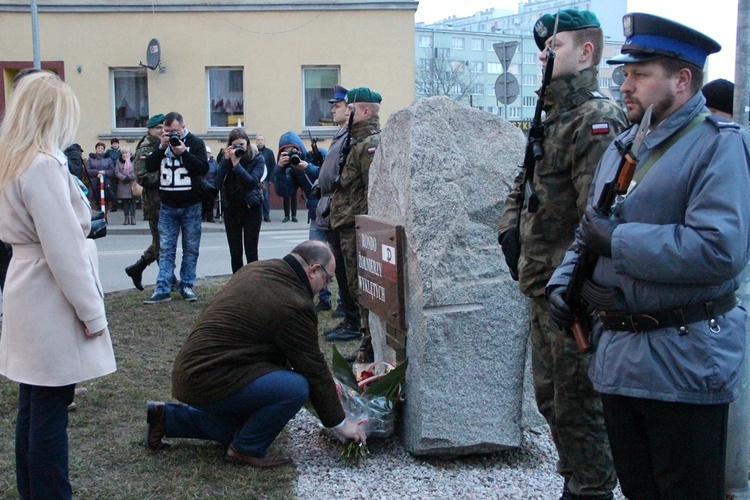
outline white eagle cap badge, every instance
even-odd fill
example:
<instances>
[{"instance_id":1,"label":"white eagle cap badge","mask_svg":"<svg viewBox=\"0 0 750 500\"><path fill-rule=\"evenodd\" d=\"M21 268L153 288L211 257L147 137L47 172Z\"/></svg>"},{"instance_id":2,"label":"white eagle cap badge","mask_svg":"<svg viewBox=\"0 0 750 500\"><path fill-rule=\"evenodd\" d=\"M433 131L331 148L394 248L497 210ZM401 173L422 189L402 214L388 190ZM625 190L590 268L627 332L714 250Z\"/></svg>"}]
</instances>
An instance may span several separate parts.
<instances>
[{"instance_id":1,"label":"white eagle cap badge","mask_svg":"<svg viewBox=\"0 0 750 500\"><path fill-rule=\"evenodd\" d=\"M543 38L543 39L547 37L548 33L547 27L544 24L541 20L538 20L534 28L535 31L538 37Z\"/></svg>"}]
</instances>

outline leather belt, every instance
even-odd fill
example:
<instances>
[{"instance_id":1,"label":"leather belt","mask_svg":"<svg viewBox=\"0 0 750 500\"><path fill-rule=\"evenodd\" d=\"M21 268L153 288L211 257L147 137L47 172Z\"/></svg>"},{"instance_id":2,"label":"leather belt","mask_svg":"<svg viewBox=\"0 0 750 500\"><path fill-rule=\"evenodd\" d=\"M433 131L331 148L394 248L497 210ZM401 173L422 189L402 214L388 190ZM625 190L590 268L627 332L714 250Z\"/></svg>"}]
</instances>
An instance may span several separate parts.
<instances>
[{"instance_id":1,"label":"leather belt","mask_svg":"<svg viewBox=\"0 0 750 500\"><path fill-rule=\"evenodd\" d=\"M704 320L708 322L711 329L718 332L719 328L715 318L733 309L738 304L734 291L716 299L671 310L631 314L622 313L617 311L608 312L603 310L595 310L605 329L613 331L636 332L641 332L670 327L678 327L680 334L684 335L688 333L688 325Z\"/></svg>"}]
</instances>

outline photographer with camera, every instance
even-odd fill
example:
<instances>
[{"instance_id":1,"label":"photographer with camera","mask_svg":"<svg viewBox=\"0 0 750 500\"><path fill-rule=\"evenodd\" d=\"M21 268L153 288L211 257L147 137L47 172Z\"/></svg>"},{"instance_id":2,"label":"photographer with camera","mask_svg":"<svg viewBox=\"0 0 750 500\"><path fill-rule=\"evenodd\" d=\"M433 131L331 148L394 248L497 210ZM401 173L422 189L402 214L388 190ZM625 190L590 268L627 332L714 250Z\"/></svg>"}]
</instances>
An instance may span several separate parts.
<instances>
[{"instance_id":1,"label":"photographer with camera","mask_svg":"<svg viewBox=\"0 0 750 500\"><path fill-rule=\"evenodd\" d=\"M298 134L289 131L281 135L279 142L279 156L277 162L278 167L275 178L277 194L281 189L282 193L296 195L298 188L302 190L305 196L308 213L307 219L310 224L310 239L326 241L325 236L315 231L315 216L319 198L313 194L312 189L318 178L320 167L313 162L310 154ZM319 294L318 311L330 309L331 299L330 287L326 286Z\"/></svg>"},{"instance_id":2,"label":"photographer with camera","mask_svg":"<svg viewBox=\"0 0 750 500\"><path fill-rule=\"evenodd\" d=\"M202 202L202 178L209 170L206 147L203 141L189 132L185 126L182 114L171 112L164 117L164 126L159 145L145 160L147 172L160 172L159 184L159 193L161 201L158 228L160 238L159 269L156 288L153 295L143 303L152 304L169 301L176 254L176 247L178 236L182 231L182 248L183 252L180 274L179 292L184 299L191 302L198 300L193 290L196 275L196 269L201 236Z\"/></svg>"},{"instance_id":3,"label":"photographer with camera","mask_svg":"<svg viewBox=\"0 0 750 500\"><path fill-rule=\"evenodd\" d=\"M249 138L243 129L235 128L229 134L226 147L223 151L223 157L220 161L215 180L214 187L221 192L221 201L225 222L226 234L230 252L232 272L236 273L243 265L243 243L247 263L258 261L258 243L262 220L262 184L266 174L264 155L259 154L255 146L251 146Z\"/></svg>"}]
</instances>

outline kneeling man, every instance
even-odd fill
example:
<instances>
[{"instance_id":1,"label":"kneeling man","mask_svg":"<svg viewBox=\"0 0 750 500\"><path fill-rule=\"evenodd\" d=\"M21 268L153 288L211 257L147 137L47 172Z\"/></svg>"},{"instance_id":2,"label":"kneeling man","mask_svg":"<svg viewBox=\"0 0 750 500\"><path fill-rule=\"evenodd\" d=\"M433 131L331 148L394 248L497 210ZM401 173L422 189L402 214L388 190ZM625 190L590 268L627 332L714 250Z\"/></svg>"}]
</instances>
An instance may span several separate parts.
<instances>
[{"instance_id":1,"label":"kneeling man","mask_svg":"<svg viewBox=\"0 0 750 500\"><path fill-rule=\"evenodd\" d=\"M154 451L170 446L164 437L207 439L227 445L226 460L258 467L272 467L292 462L290 458L267 453L267 449L289 421L309 398L314 406L324 426L331 428L342 438L365 442L365 434L356 422L346 419L330 372L318 343L318 323L313 297L329 283L335 271L335 259L325 242L305 241L283 258L255 262L236 272L200 316L175 359L172 376L172 393L179 400L188 404L147 402L147 446Z\"/></svg>"}]
</instances>

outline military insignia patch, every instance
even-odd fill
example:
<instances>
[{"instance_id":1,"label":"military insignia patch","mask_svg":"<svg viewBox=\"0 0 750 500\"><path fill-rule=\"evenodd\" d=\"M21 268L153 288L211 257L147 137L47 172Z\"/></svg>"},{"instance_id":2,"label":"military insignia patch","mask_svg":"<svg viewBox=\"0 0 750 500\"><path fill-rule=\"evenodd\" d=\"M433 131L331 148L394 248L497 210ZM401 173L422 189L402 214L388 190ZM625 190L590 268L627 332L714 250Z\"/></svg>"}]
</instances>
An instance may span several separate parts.
<instances>
[{"instance_id":1,"label":"military insignia patch","mask_svg":"<svg viewBox=\"0 0 750 500\"><path fill-rule=\"evenodd\" d=\"M607 134L608 134L610 130L609 123L605 122L600 122L602 123L595 123L591 125L591 131L592 135Z\"/></svg>"},{"instance_id":2,"label":"military insignia patch","mask_svg":"<svg viewBox=\"0 0 750 500\"><path fill-rule=\"evenodd\" d=\"M368 148L367 152L372 155L373 154L374 154L377 148L375 147L372 147Z\"/></svg>"},{"instance_id":3,"label":"military insignia patch","mask_svg":"<svg viewBox=\"0 0 750 500\"><path fill-rule=\"evenodd\" d=\"M548 32L547 28L541 20L538 20L534 28L535 31L538 37L543 38L543 39L547 37Z\"/></svg>"}]
</instances>

